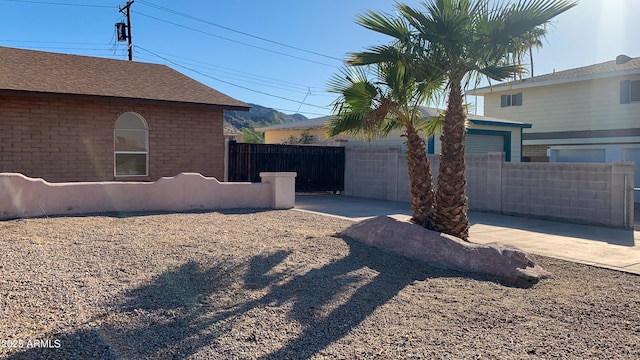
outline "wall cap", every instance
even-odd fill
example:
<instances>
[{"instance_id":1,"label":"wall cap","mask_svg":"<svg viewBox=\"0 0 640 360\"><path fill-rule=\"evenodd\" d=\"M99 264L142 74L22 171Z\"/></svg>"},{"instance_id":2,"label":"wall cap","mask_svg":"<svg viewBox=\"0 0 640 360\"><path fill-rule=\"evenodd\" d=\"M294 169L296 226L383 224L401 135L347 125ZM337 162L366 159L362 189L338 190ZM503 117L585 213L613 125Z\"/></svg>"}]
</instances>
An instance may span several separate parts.
<instances>
[{"instance_id":1,"label":"wall cap","mask_svg":"<svg viewBox=\"0 0 640 360\"><path fill-rule=\"evenodd\" d=\"M260 177L293 177L293 178L297 177L297 172L260 172Z\"/></svg>"}]
</instances>

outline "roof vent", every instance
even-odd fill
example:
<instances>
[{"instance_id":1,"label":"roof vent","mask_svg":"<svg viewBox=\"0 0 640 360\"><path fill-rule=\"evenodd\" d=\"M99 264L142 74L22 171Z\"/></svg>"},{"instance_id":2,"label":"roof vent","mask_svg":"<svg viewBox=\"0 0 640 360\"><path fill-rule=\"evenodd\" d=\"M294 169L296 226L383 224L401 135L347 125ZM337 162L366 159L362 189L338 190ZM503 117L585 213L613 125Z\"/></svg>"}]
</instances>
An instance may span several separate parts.
<instances>
[{"instance_id":1,"label":"roof vent","mask_svg":"<svg viewBox=\"0 0 640 360\"><path fill-rule=\"evenodd\" d=\"M623 54L616 56L616 64L618 64L618 65L627 63L628 61L632 59L628 56Z\"/></svg>"}]
</instances>

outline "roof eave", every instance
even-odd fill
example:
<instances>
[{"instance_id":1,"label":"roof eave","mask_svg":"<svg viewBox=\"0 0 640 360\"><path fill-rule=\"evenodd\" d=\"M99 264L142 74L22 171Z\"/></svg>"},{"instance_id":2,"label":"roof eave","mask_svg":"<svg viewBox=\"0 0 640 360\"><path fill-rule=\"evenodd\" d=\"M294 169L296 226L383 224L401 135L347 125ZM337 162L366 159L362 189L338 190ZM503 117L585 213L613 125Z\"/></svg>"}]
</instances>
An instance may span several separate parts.
<instances>
[{"instance_id":1,"label":"roof eave","mask_svg":"<svg viewBox=\"0 0 640 360\"><path fill-rule=\"evenodd\" d=\"M509 127L528 128L532 128L532 124L527 123L511 122L505 122L492 120L488 120L474 119L470 118L469 121L474 124L479 125L494 126Z\"/></svg>"},{"instance_id":2,"label":"roof eave","mask_svg":"<svg viewBox=\"0 0 640 360\"><path fill-rule=\"evenodd\" d=\"M48 98L65 98L81 100L94 100L125 102L140 102L170 105L175 105L193 107L210 107L221 108L225 110L229 110L250 111L250 105L241 105L221 104L198 102L188 102L172 100L154 99L145 98L125 97L87 94L60 93L52 92L45 92L24 90L6 89L0 89L0 95L15 96L28 96Z\"/></svg>"},{"instance_id":3,"label":"roof eave","mask_svg":"<svg viewBox=\"0 0 640 360\"><path fill-rule=\"evenodd\" d=\"M475 89L470 93L473 95L482 95L497 92L507 91L528 88L543 86L548 86L581 81L602 79L607 78L640 74L640 67L632 69L594 74L565 78L526 82L529 80L534 79L534 78L519 80L520 82L516 84L512 83L502 83L491 86Z\"/></svg>"}]
</instances>

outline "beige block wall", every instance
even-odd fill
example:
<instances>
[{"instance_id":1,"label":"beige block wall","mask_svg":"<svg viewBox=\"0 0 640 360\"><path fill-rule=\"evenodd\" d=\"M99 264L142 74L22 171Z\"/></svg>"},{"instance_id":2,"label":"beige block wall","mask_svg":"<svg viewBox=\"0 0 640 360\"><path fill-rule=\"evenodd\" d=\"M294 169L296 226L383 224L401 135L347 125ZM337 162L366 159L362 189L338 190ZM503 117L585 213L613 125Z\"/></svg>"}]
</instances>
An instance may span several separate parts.
<instances>
[{"instance_id":1,"label":"beige block wall","mask_svg":"<svg viewBox=\"0 0 640 360\"><path fill-rule=\"evenodd\" d=\"M384 138L382 139L376 139L370 142L364 139L351 136L340 135L335 138L337 139L346 140L346 146L353 147L374 147L378 148L397 147L403 148L404 144L405 138L401 136L403 132L399 131L393 131Z\"/></svg>"},{"instance_id":2,"label":"beige block wall","mask_svg":"<svg viewBox=\"0 0 640 360\"><path fill-rule=\"evenodd\" d=\"M507 214L521 215L580 223L596 224L628 228L633 227L633 195L634 168L632 163L594 164L541 163L506 163L502 153L472 154L466 156L466 173L469 209ZM384 149L346 148L345 195L399 201L410 201L409 186L406 156L395 149ZM435 180L439 164L437 155L429 155Z\"/></svg>"},{"instance_id":3,"label":"beige block wall","mask_svg":"<svg viewBox=\"0 0 640 360\"><path fill-rule=\"evenodd\" d=\"M640 80L640 75L581 81L572 83L509 90L491 93L484 95L484 115L487 116L529 123L534 126L530 129L525 129L524 132L542 132L636 128L640 126L640 101L629 104L620 104L620 81L628 79ZM523 105L500 108L500 95L505 94L513 94L523 92Z\"/></svg>"}]
</instances>

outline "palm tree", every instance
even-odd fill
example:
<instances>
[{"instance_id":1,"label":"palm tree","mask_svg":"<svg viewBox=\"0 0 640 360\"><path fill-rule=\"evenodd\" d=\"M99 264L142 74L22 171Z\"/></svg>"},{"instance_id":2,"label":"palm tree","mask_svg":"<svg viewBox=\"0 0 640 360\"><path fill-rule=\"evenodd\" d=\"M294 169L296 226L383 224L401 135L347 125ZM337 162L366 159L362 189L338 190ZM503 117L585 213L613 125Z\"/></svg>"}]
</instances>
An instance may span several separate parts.
<instances>
[{"instance_id":1,"label":"palm tree","mask_svg":"<svg viewBox=\"0 0 640 360\"><path fill-rule=\"evenodd\" d=\"M519 37L513 39L510 45L509 53L508 57L510 58L507 62L514 64L523 64L523 57L528 54L530 67L529 74L530 77L534 76L533 49L534 47L538 49L543 47L542 39L546 37L547 32L545 24L535 28ZM519 76L522 80L522 72ZM516 77L514 73L514 81Z\"/></svg>"},{"instance_id":2,"label":"palm tree","mask_svg":"<svg viewBox=\"0 0 640 360\"><path fill-rule=\"evenodd\" d=\"M527 49L529 54L530 62L530 69L529 76L532 77L534 76L533 48L539 49L543 47L542 39L546 37L547 33L546 24L545 25L539 26L535 28L531 31L526 34L523 39L523 44Z\"/></svg>"},{"instance_id":3,"label":"palm tree","mask_svg":"<svg viewBox=\"0 0 640 360\"><path fill-rule=\"evenodd\" d=\"M554 17L576 5L572 0L523 0L511 5L497 0L492 7L488 0L427 0L422 3L424 12L400 3L396 5L400 18L386 23L407 22L410 26L410 35L372 26L380 23L379 19L388 17L370 12L357 20L364 26L378 32L394 37L394 41L413 46L413 52L426 54L421 58L423 71L444 73L447 79L448 98L441 139L442 145L436 193L434 218L436 230L467 240L469 227L465 171L465 140L466 132L464 126L466 116L463 104L463 90L473 81L476 86L482 77L500 81L522 72L521 65L507 64L510 43L516 38L522 36L536 27L545 24ZM364 53L355 55L350 63L359 64L371 63L372 56ZM371 52L375 53L378 47L372 47Z\"/></svg>"},{"instance_id":4,"label":"palm tree","mask_svg":"<svg viewBox=\"0 0 640 360\"><path fill-rule=\"evenodd\" d=\"M442 73L427 73L414 67L414 58L409 49L402 47L402 44L395 43L388 46L380 46L375 53L367 54L375 57L375 80L368 79L367 71L371 69L355 65L342 70L340 74L335 75L329 82L330 90L341 96L334 102L334 120L330 122L331 129L328 135L333 136L343 133L359 136L369 140L386 137L391 131L403 129L407 151L412 209L412 222L432 230L433 222L434 191L430 165L426 152L425 142L419 132L435 132L437 121L431 121L421 114L420 108L443 84ZM382 17L377 19L400 32L408 33L408 28L401 21L394 24L387 22L388 18Z\"/></svg>"}]
</instances>

